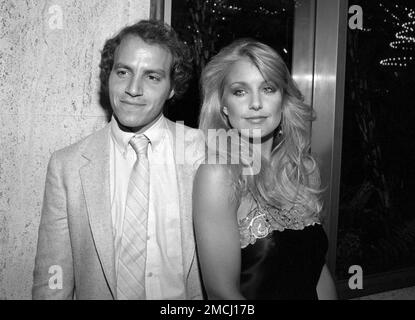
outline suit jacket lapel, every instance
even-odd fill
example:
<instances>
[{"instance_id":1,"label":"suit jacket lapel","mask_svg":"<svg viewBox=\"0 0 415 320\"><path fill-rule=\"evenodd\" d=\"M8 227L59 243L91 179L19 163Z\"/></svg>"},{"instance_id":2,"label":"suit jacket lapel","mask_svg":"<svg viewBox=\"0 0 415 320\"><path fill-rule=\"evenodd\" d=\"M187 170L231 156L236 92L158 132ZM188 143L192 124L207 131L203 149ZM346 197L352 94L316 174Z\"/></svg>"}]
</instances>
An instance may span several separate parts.
<instances>
[{"instance_id":1,"label":"suit jacket lapel","mask_svg":"<svg viewBox=\"0 0 415 320\"><path fill-rule=\"evenodd\" d=\"M192 208L191 203L192 199L191 188L192 180L191 175L189 176L185 166L183 165L176 165L178 181L180 202L181 222L181 238L182 250L184 273L186 278L190 270L191 264L194 258L195 252L195 242L193 230L192 215Z\"/></svg>"},{"instance_id":2,"label":"suit jacket lapel","mask_svg":"<svg viewBox=\"0 0 415 320\"><path fill-rule=\"evenodd\" d=\"M87 164L80 169L80 173L88 214L91 231L101 264L114 298L116 297L116 287L114 247L111 212L109 171L110 151L109 136L110 126L108 125L95 134L90 142L86 147L83 156L88 160Z\"/></svg>"},{"instance_id":3,"label":"suit jacket lapel","mask_svg":"<svg viewBox=\"0 0 415 320\"><path fill-rule=\"evenodd\" d=\"M184 132L184 127L179 127L183 132L179 133L175 132L177 127L174 122L166 119L169 128L173 139L173 145L176 167L176 172L178 181L180 210L181 238L182 252L184 276L187 278L195 253L195 244L192 219L192 187L193 181L192 168L191 164L186 163L184 158L186 149L186 142L184 139L185 132ZM177 137L179 141L175 141ZM180 141L182 139L185 141Z\"/></svg>"}]
</instances>

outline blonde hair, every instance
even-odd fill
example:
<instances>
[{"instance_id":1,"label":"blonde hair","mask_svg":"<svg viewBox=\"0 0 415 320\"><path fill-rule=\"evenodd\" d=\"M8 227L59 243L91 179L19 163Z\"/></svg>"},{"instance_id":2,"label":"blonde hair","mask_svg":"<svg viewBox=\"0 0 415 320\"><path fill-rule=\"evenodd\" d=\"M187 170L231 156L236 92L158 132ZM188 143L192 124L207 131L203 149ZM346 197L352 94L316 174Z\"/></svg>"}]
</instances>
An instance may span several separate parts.
<instances>
[{"instance_id":1,"label":"blonde hair","mask_svg":"<svg viewBox=\"0 0 415 320\"><path fill-rule=\"evenodd\" d=\"M241 170L232 166L236 194L242 195L249 191L256 200L280 208L297 204L303 205L311 215L321 211L320 188L320 181L318 169L316 162L310 153L309 122L315 119L312 109L303 102L303 97L293 80L288 69L283 60L272 48L260 42L249 39L240 39L223 48L218 54L211 59L202 72L201 79L202 105L199 123L199 127L206 135L209 129L231 129L228 120L221 107L222 98L224 90L226 76L231 65L242 58L248 58L258 69L266 81L270 81L277 85L282 95L282 116L280 126L282 130L282 139L277 139L277 132L274 133L274 144L269 161L261 159L261 168L258 174L251 176L241 174Z\"/></svg>"}]
</instances>

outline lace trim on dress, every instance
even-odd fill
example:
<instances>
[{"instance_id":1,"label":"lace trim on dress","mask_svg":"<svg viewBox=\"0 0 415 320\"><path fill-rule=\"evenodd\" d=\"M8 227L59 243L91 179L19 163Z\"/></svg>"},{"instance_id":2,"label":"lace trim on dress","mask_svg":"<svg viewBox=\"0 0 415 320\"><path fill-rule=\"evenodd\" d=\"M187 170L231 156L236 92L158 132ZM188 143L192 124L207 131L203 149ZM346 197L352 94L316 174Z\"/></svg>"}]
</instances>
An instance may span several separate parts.
<instances>
[{"instance_id":1,"label":"lace trim on dress","mask_svg":"<svg viewBox=\"0 0 415 320\"><path fill-rule=\"evenodd\" d=\"M267 205L265 206L260 206L258 201L256 207L248 213L246 217L238 221L240 234L241 248L245 248L250 244L254 244L257 239L263 238L274 231L283 231L286 229L301 230L308 226L321 223L319 217L318 212L308 217L303 217L307 210L304 206L296 204L290 207L279 209Z\"/></svg>"}]
</instances>

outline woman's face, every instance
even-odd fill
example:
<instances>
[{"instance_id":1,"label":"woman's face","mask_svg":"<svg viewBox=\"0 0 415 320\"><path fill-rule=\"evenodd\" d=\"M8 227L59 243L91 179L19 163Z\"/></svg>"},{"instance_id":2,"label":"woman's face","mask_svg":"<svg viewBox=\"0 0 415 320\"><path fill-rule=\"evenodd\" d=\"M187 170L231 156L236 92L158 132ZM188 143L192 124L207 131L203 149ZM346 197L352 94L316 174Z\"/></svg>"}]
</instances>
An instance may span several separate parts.
<instances>
[{"instance_id":1,"label":"woman's face","mask_svg":"<svg viewBox=\"0 0 415 320\"><path fill-rule=\"evenodd\" d=\"M231 67L225 79L224 92L222 101L223 105L223 111L228 118L230 125L241 133L241 135L251 138L262 138L267 136L271 136L278 126L281 119L281 113L282 95L275 83L267 82L263 77L256 66L248 59L244 58L234 63Z\"/></svg>"}]
</instances>

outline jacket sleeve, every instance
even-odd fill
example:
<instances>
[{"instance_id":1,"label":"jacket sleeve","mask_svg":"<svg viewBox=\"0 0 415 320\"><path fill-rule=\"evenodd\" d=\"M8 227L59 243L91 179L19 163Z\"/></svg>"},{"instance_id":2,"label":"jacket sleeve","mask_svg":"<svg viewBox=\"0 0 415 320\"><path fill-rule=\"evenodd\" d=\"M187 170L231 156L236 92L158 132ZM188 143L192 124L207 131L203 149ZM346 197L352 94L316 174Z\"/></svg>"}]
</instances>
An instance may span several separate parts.
<instances>
[{"instance_id":1,"label":"jacket sleeve","mask_svg":"<svg viewBox=\"0 0 415 320\"><path fill-rule=\"evenodd\" d=\"M33 299L73 299L74 291L74 284L73 261L70 237L69 233L65 185L63 179L63 174L62 165L54 153L50 159L47 171L44 197L41 215L38 238L37 251L35 262L34 274L32 293Z\"/></svg>"}]
</instances>

